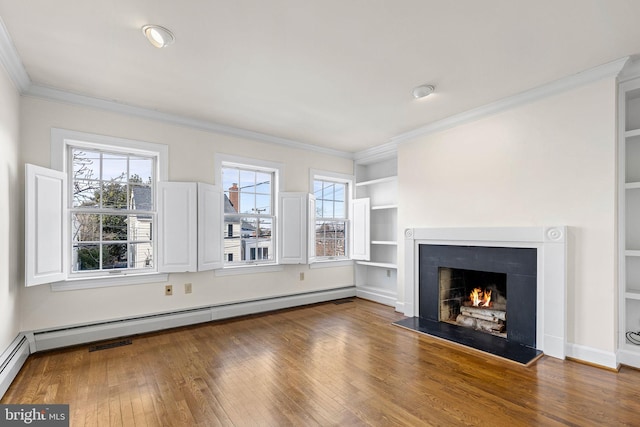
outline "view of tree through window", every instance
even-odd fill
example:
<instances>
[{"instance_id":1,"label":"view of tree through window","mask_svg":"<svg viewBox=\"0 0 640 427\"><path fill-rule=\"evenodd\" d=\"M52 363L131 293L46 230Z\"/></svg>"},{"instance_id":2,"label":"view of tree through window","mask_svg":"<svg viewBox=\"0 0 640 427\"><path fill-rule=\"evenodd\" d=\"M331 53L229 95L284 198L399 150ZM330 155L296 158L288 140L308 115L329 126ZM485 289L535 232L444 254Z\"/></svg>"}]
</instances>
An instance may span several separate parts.
<instances>
[{"instance_id":1,"label":"view of tree through window","mask_svg":"<svg viewBox=\"0 0 640 427\"><path fill-rule=\"evenodd\" d=\"M133 155L83 149L75 147L71 149L71 193L72 272L81 272L117 269L153 269L154 258L152 237L154 217L154 189L155 163L153 158Z\"/></svg>"},{"instance_id":2,"label":"view of tree through window","mask_svg":"<svg viewBox=\"0 0 640 427\"><path fill-rule=\"evenodd\" d=\"M273 188L274 172L240 167L222 167L222 179L224 191L224 258L228 264L237 264L259 262L274 262L273 239L273 229L274 219L272 206L274 194Z\"/></svg>"},{"instance_id":3,"label":"view of tree through window","mask_svg":"<svg viewBox=\"0 0 640 427\"><path fill-rule=\"evenodd\" d=\"M314 182L314 193L316 200L315 248L317 257L346 257L346 241L345 237L346 229L346 196L347 184L343 183L316 179Z\"/></svg>"}]
</instances>

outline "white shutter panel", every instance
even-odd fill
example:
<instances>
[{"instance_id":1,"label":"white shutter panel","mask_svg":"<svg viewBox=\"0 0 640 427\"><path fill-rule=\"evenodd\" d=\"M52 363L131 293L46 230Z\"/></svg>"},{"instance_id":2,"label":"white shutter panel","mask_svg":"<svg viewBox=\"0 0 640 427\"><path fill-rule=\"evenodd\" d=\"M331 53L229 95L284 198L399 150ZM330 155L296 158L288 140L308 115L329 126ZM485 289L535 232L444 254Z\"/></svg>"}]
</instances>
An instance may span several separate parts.
<instances>
[{"instance_id":1,"label":"white shutter panel","mask_svg":"<svg viewBox=\"0 0 640 427\"><path fill-rule=\"evenodd\" d=\"M351 258L357 260L364 260L368 261L370 258L370 198L362 198L360 199L354 199L352 202L353 227L352 225L352 249Z\"/></svg>"},{"instance_id":2,"label":"white shutter panel","mask_svg":"<svg viewBox=\"0 0 640 427\"><path fill-rule=\"evenodd\" d=\"M315 261L316 257L315 227L316 203L316 197L312 194L308 194L307 213L307 237L308 235L307 244L307 261L309 264Z\"/></svg>"},{"instance_id":3,"label":"white shutter panel","mask_svg":"<svg viewBox=\"0 0 640 427\"><path fill-rule=\"evenodd\" d=\"M192 182L158 182L158 266L160 272L178 272L197 271L197 184Z\"/></svg>"},{"instance_id":4,"label":"white shutter panel","mask_svg":"<svg viewBox=\"0 0 640 427\"><path fill-rule=\"evenodd\" d=\"M307 193L288 193L286 192L279 195L279 213L280 217L279 238L279 262L282 264L301 264L306 263L307 225Z\"/></svg>"},{"instance_id":5,"label":"white shutter panel","mask_svg":"<svg viewBox=\"0 0 640 427\"><path fill-rule=\"evenodd\" d=\"M25 164L25 281L26 287L65 280L68 256L65 243L67 238L66 201L67 190L65 173L29 164Z\"/></svg>"},{"instance_id":6,"label":"white shutter panel","mask_svg":"<svg viewBox=\"0 0 640 427\"><path fill-rule=\"evenodd\" d=\"M222 268L224 264L223 255L224 251L222 231L223 233L223 221L222 212L223 204L222 193L218 186L198 182L198 271L203 271Z\"/></svg>"}]
</instances>

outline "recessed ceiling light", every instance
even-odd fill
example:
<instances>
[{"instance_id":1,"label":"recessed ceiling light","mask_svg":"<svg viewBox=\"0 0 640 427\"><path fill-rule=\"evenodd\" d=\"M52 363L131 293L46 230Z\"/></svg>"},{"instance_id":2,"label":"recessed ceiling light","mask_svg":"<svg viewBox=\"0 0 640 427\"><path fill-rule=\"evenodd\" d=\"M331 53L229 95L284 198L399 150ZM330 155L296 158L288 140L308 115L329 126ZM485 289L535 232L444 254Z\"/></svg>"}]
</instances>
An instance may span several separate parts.
<instances>
[{"instance_id":1,"label":"recessed ceiling light","mask_svg":"<svg viewBox=\"0 0 640 427\"><path fill-rule=\"evenodd\" d=\"M171 44L175 41L175 37L171 31L161 26L155 25L146 25L142 27L143 33L148 40L154 47L158 48L162 48L167 46Z\"/></svg>"},{"instance_id":2,"label":"recessed ceiling light","mask_svg":"<svg viewBox=\"0 0 640 427\"><path fill-rule=\"evenodd\" d=\"M422 85L415 87L412 91L412 93L413 97L417 99L425 97L429 95L434 92L435 88L434 86L430 85Z\"/></svg>"}]
</instances>

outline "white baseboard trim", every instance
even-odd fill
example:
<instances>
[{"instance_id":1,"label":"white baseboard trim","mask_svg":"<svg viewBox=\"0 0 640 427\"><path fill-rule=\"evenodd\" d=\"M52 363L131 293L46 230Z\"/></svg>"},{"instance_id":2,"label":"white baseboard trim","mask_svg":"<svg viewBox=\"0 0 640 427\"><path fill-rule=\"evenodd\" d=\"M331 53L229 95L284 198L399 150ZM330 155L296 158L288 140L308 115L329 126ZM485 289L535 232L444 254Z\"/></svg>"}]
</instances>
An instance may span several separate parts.
<instances>
[{"instance_id":1,"label":"white baseboard trim","mask_svg":"<svg viewBox=\"0 0 640 427\"><path fill-rule=\"evenodd\" d=\"M131 318L120 319L98 323L72 326L47 330L34 331L31 352L35 352L133 335L234 317L294 307L356 296L356 286L347 287L265 299L212 306L174 312L168 312Z\"/></svg>"},{"instance_id":2,"label":"white baseboard trim","mask_svg":"<svg viewBox=\"0 0 640 427\"><path fill-rule=\"evenodd\" d=\"M629 350L624 348L618 349L618 363L624 365L636 368L636 369L640 369L640 353L636 350Z\"/></svg>"},{"instance_id":3,"label":"white baseboard trim","mask_svg":"<svg viewBox=\"0 0 640 427\"><path fill-rule=\"evenodd\" d=\"M566 347L566 356L570 358L611 369L618 369L618 359L615 352L609 352L585 346L568 343Z\"/></svg>"},{"instance_id":4,"label":"white baseboard trim","mask_svg":"<svg viewBox=\"0 0 640 427\"><path fill-rule=\"evenodd\" d=\"M372 287L362 286L358 286L356 289L356 296L359 298L365 299L383 304L392 307L396 307L397 299L396 295L388 291L381 289Z\"/></svg>"},{"instance_id":5,"label":"white baseboard trim","mask_svg":"<svg viewBox=\"0 0 640 427\"><path fill-rule=\"evenodd\" d=\"M405 306L404 302L400 301L396 301L395 307L395 311L404 314L404 306Z\"/></svg>"},{"instance_id":6,"label":"white baseboard trim","mask_svg":"<svg viewBox=\"0 0 640 427\"><path fill-rule=\"evenodd\" d=\"M21 333L14 340L4 352L0 356L0 398L2 398L17 375L30 354L29 343L25 335Z\"/></svg>"}]
</instances>

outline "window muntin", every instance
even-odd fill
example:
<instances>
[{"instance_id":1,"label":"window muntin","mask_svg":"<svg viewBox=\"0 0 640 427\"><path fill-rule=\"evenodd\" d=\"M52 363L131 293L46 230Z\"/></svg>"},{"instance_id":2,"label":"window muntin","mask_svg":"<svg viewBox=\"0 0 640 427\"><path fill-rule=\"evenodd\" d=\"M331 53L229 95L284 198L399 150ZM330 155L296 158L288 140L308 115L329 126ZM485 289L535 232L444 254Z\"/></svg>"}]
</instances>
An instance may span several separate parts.
<instances>
[{"instance_id":1,"label":"window muntin","mask_svg":"<svg viewBox=\"0 0 640 427\"><path fill-rule=\"evenodd\" d=\"M266 170L262 168L254 168L250 166L228 165L223 164L221 170L225 198L224 205L224 257L228 266L250 264L274 263L275 230L273 226L275 222L274 209L275 170Z\"/></svg>"},{"instance_id":2,"label":"window muntin","mask_svg":"<svg viewBox=\"0 0 640 427\"><path fill-rule=\"evenodd\" d=\"M78 276L117 271L146 272L157 271L154 263L155 247L153 236L155 217L155 189L157 157L152 155L147 156L143 155L69 145L69 167L71 194L70 202L71 242L71 276Z\"/></svg>"},{"instance_id":3,"label":"window muntin","mask_svg":"<svg viewBox=\"0 0 640 427\"><path fill-rule=\"evenodd\" d=\"M346 206L348 201L348 183L316 178L313 185L314 193L316 199L315 244L315 254L318 259L337 259L346 258L348 253L347 248L348 243L347 234L348 219Z\"/></svg>"}]
</instances>

